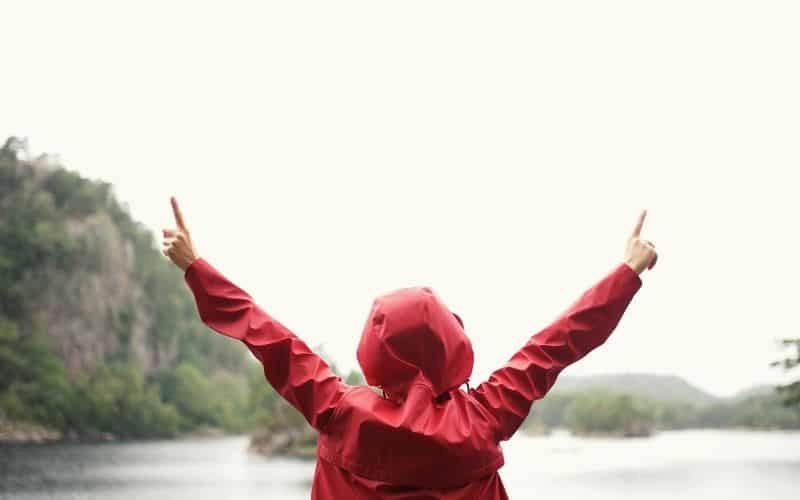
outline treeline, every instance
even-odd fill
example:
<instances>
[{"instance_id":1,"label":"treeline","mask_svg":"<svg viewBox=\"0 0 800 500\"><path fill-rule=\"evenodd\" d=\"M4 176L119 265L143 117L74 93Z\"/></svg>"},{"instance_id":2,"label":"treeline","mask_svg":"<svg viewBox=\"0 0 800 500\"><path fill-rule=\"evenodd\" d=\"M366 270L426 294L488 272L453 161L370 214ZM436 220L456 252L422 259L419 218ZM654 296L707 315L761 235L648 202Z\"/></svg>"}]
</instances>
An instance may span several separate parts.
<instances>
[{"instance_id":1,"label":"treeline","mask_svg":"<svg viewBox=\"0 0 800 500\"><path fill-rule=\"evenodd\" d=\"M182 362L173 368L162 369L148 376L130 363L116 362L98 367L92 374L81 374L72 381L66 374L63 363L53 352L46 338L37 336L20 336L12 323L3 320L0 324L0 408L7 418L18 421L35 423L78 437L96 438L105 434L131 438L168 437L205 428L219 429L229 432L243 432L258 429L273 434L303 429L306 425L301 415L288 405L265 380L261 366L252 360L244 359L242 374L217 370L211 377L190 362ZM346 378L353 383L360 382L360 375L354 372Z\"/></svg>"},{"instance_id":2,"label":"treeline","mask_svg":"<svg viewBox=\"0 0 800 500\"><path fill-rule=\"evenodd\" d=\"M263 379L254 367L250 376L220 372L210 378L194 365L184 362L174 368L164 369L148 376L131 363L120 361L97 367L92 373L83 373L73 378L68 377L63 363L54 353L46 337L39 335L20 335L14 324L6 320L0 323L0 409L6 418L16 421L37 423L68 435L93 438L109 434L118 437L168 437L203 427L212 427L234 432L252 428L260 409L256 406L262 397Z\"/></svg>"},{"instance_id":3,"label":"treeline","mask_svg":"<svg viewBox=\"0 0 800 500\"><path fill-rule=\"evenodd\" d=\"M776 361L771 364L774 367L781 367L787 371L797 369L800 365L800 338L786 338L781 341L784 348L794 350L791 354L780 360ZM778 387L778 391L783 397L786 404L800 406L800 379L788 384Z\"/></svg>"},{"instance_id":4,"label":"treeline","mask_svg":"<svg viewBox=\"0 0 800 500\"><path fill-rule=\"evenodd\" d=\"M591 391L549 395L542 400L535 402L524 426L529 432L542 433L557 427L566 428L575 434L586 435L598 434L607 435L638 436L648 435L657 430L667 430L697 428L747 428L768 430L779 429L800 429L800 408L786 405L784 399L777 393L751 396L737 401L721 402L705 405L698 405L687 403L658 401L640 396L618 392L593 390Z\"/></svg>"}]
</instances>

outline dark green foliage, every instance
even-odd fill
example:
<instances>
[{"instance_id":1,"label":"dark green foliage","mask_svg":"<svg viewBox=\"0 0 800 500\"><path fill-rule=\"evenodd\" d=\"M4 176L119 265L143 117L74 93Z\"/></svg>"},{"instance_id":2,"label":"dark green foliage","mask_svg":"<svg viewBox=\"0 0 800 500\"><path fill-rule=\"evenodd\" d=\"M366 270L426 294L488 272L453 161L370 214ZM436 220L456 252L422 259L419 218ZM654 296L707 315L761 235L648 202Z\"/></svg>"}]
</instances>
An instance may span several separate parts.
<instances>
[{"instance_id":1,"label":"dark green foliage","mask_svg":"<svg viewBox=\"0 0 800 500\"><path fill-rule=\"evenodd\" d=\"M0 398L0 406L9 417L18 420L45 422L52 427L63 428L68 424L72 400L71 387L61 362L53 353L46 339L39 333L23 336L19 335L15 325L7 320L0 320Z\"/></svg>"},{"instance_id":2,"label":"dark green foliage","mask_svg":"<svg viewBox=\"0 0 800 500\"><path fill-rule=\"evenodd\" d=\"M800 338L784 339L782 343L784 347L793 348L794 352L782 360L772 363L773 366L779 366L788 371L800 366ZM783 397L783 401L785 405L790 406L800 407L800 379L794 382L777 388L779 392Z\"/></svg>"},{"instance_id":3,"label":"dark green foliage","mask_svg":"<svg viewBox=\"0 0 800 500\"><path fill-rule=\"evenodd\" d=\"M180 416L174 407L161 401L156 387L146 385L141 372L133 366L122 364L101 367L90 376L79 376L73 381L69 380L60 359L52 351L46 337L40 334L19 336L13 323L3 320L0 324L0 406L8 418L15 420L37 422L52 428L87 435L106 432L121 436L140 437L171 436L177 432Z\"/></svg>"},{"instance_id":4,"label":"dark green foliage","mask_svg":"<svg viewBox=\"0 0 800 500\"><path fill-rule=\"evenodd\" d=\"M223 428L232 431L240 431L252 426L254 408L248 406L250 389L247 385L248 381L244 375L235 375L228 373L219 373L213 380L208 378L194 365L184 362L174 369L161 372L157 378L162 400L174 406L182 417L182 431L204 426ZM268 386L263 379L251 381L260 386Z\"/></svg>"},{"instance_id":5,"label":"dark green foliage","mask_svg":"<svg viewBox=\"0 0 800 500\"><path fill-rule=\"evenodd\" d=\"M195 305L179 271L158 252L151 232L131 218L126 209L116 200L108 183L87 180L76 173L41 163L26 161L26 141L11 137L0 150L0 352L0 418L35 422L56 429L83 434L109 433L133 437L168 436L207 425L237 432L250 427L264 410L258 407L275 394L262 378L252 376L247 351L238 343L211 333L197 318ZM101 310L98 330L65 333L61 325L48 325L40 320L41 298L57 277L64 286L75 273L83 280L105 280L122 275L122 281L142 291ZM66 334L104 344L102 361L76 363L82 371L66 373L66 354L57 352L55 339ZM61 308L73 315L81 314L81 295L64 288ZM140 360L142 351L160 371L146 374ZM146 335L136 335L137 325L146 325ZM133 262L122 270L119 265L129 260Z\"/></svg>"},{"instance_id":6,"label":"dark green foliage","mask_svg":"<svg viewBox=\"0 0 800 500\"><path fill-rule=\"evenodd\" d=\"M179 430L181 416L174 406L164 403L160 398L157 387L146 385L141 372L134 367L124 364L117 364L106 367L102 367L90 376L78 378L73 395L73 407L70 413L71 420L66 430L71 430L90 435L101 432L108 432L119 436L138 437L166 437L175 435Z\"/></svg>"},{"instance_id":7,"label":"dark green foliage","mask_svg":"<svg viewBox=\"0 0 800 500\"><path fill-rule=\"evenodd\" d=\"M25 298L36 297L47 283L46 271L42 265L43 261L56 269L65 269L69 267L76 255L80 243L70 236L66 228L66 217L58 208L51 193L40 190L32 169L9 160L0 160L0 236L0 281L3 285L0 289L0 314L6 317L17 319L22 317L26 311Z\"/></svg>"},{"instance_id":8,"label":"dark green foliage","mask_svg":"<svg viewBox=\"0 0 800 500\"><path fill-rule=\"evenodd\" d=\"M121 364L101 367L90 376L81 376L71 382L67 377L60 359L54 355L45 338L35 335L20 338L6 322L1 329L0 344L4 384L0 393L0 405L10 419L37 422L59 430L88 435L104 432L133 437L171 436L177 432L180 417L175 408L162 402L155 387L145 385L141 372L132 366ZM16 353L15 360L6 355L10 351Z\"/></svg>"},{"instance_id":9,"label":"dark green foliage","mask_svg":"<svg viewBox=\"0 0 800 500\"><path fill-rule=\"evenodd\" d=\"M741 427L765 429L800 429L800 408L786 406L778 394L772 394L752 396L732 403L718 403L698 410L694 418L696 426L721 428L732 427Z\"/></svg>"},{"instance_id":10,"label":"dark green foliage","mask_svg":"<svg viewBox=\"0 0 800 500\"><path fill-rule=\"evenodd\" d=\"M365 381L363 375L359 372L355 370L351 370L345 378L345 383L349 385L365 385Z\"/></svg>"},{"instance_id":11,"label":"dark green foliage","mask_svg":"<svg viewBox=\"0 0 800 500\"><path fill-rule=\"evenodd\" d=\"M599 433L603 434L616 433L632 436L650 434L655 427L656 421L656 409L648 400L625 394L595 392L576 396L566 409L565 414L565 422L571 431L581 434L590 434Z\"/></svg>"},{"instance_id":12,"label":"dark green foliage","mask_svg":"<svg viewBox=\"0 0 800 500\"><path fill-rule=\"evenodd\" d=\"M785 406L776 391L726 399L700 405L686 402L650 399L634 394L595 389L575 392L554 392L534 404L524 427L538 432L556 427L565 427L576 433L589 434L645 434L654 430L703 428L800 429L800 408Z\"/></svg>"}]
</instances>

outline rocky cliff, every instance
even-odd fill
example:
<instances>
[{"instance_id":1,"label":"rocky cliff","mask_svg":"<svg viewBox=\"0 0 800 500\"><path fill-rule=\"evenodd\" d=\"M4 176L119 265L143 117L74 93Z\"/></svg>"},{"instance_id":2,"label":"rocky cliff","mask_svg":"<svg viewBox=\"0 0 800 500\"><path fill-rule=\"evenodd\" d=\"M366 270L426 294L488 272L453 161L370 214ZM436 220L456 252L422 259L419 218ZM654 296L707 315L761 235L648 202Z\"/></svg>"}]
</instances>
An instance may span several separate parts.
<instances>
[{"instance_id":1,"label":"rocky cliff","mask_svg":"<svg viewBox=\"0 0 800 500\"><path fill-rule=\"evenodd\" d=\"M228 385L245 385L246 353L238 344L211 333L196 318L195 306L179 272L158 252L152 233L133 219L115 197L109 183L88 180L63 168L46 155L31 159L24 141L11 137L0 150L0 359L0 416L36 422L54 427L104 429L115 419L104 406L120 406L133 383L159 414L177 413L175 428L214 423L221 406L197 412L197 401L180 401L187 390L176 390L183 383L207 384L212 391L216 379L223 377ZM120 379L121 383L109 388L110 381Z\"/></svg>"}]
</instances>

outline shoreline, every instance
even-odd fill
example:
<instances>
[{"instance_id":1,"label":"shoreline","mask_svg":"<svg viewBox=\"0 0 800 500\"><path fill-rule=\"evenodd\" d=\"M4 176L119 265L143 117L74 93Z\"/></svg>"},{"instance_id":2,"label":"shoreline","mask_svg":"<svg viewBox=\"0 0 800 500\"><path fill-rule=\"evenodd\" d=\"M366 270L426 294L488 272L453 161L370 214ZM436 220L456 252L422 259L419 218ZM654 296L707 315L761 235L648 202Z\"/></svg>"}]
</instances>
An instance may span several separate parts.
<instances>
[{"instance_id":1,"label":"shoreline","mask_svg":"<svg viewBox=\"0 0 800 500\"><path fill-rule=\"evenodd\" d=\"M202 428L170 437L142 438L119 437L111 433L95 433L87 435L79 435L73 432L64 433L34 423L2 421L0 425L0 446L63 444L88 444L177 440L197 438L215 438L241 436L249 439L249 452L266 457L281 457L307 459L315 456L315 440L309 435L288 431L272 433L258 432L227 433L221 429L213 428ZM574 433L563 427L547 429L522 430L521 434L530 437L548 437L555 433L564 432L576 438L648 439L664 432L706 431L719 431L749 433L800 433L800 429L733 427L722 428L702 427L679 429L655 429L648 435L639 435L633 436L615 432L599 433Z\"/></svg>"},{"instance_id":2,"label":"shoreline","mask_svg":"<svg viewBox=\"0 0 800 500\"><path fill-rule=\"evenodd\" d=\"M529 431L525 428L521 429L521 434L530 437L547 437L551 436L555 433L565 433L572 437L586 439L619 439L623 440L634 439L644 439L651 438L663 433L680 432L705 431L732 432L749 433L779 433L800 434L800 429L794 428L768 428L746 427L694 427L674 429L665 428L663 429L657 428L653 429L647 434L626 434L622 431L602 432L574 432L565 427L555 427L544 430L539 428Z\"/></svg>"},{"instance_id":3,"label":"shoreline","mask_svg":"<svg viewBox=\"0 0 800 500\"><path fill-rule=\"evenodd\" d=\"M2 421L0 424L0 445L33 444L45 444L64 441L65 437L60 431L53 430L37 424L22 422L16 422Z\"/></svg>"},{"instance_id":4,"label":"shoreline","mask_svg":"<svg viewBox=\"0 0 800 500\"><path fill-rule=\"evenodd\" d=\"M206 437L210 438L236 436L245 436L252 437L252 433L227 433L221 428L204 427L169 437L123 437L107 432L97 432L86 434L79 434L73 431L63 432L33 423L18 421L0 421L0 446L23 445L39 445L64 443L85 444L132 442L141 442L157 440L176 440Z\"/></svg>"}]
</instances>

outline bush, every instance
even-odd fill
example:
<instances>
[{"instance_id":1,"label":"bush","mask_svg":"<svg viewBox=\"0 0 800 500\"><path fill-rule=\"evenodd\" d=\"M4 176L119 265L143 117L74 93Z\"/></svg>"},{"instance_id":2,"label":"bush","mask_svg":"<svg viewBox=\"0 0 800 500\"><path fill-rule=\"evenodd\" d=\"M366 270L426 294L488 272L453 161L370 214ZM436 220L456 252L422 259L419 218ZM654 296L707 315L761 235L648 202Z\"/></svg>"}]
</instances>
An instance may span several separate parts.
<instances>
[{"instance_id":1,"label":"bush","mask_svg":"<svg viewBox=\"0 0 800 500\"><path fill-rule=\"evenodd\" d=\"M606 393L598 392L589 394L583 394L575 398L566 410L566 422L569 429L578 434L620 434L630 436L646 435L652 432L656 424L655 411L654 405L648 400L625 394Z\"/></svg>"}]
</instances>

